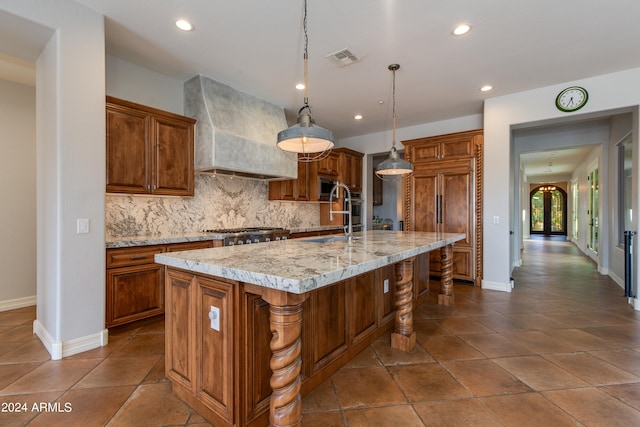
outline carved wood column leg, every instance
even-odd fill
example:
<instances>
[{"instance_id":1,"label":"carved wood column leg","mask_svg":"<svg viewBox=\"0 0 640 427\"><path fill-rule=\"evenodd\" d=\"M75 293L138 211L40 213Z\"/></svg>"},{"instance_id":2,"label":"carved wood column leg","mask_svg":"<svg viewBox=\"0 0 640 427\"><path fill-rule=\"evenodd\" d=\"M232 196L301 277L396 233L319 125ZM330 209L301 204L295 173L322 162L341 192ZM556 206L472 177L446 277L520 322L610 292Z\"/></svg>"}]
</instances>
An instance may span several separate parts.
<instances>
[{"instance_id":1,"label":"carved wood column leg","mask_svg":"<svg viewBox=\"0 0 640 427\"><path fill-rule=\"evenodd\" d=\"M294 426L300 426L302 422L302 409L300 392L301 384L299 375L301 371L301 337L302 315L302 303L282 306L270 304L270 328L273 335L270 345L272 353L270 364L272 372L270 383L272 390L270 401L270 425L275 427Z\"/></svg>"},{"instance_id":2,"label":"carved wood column leg","mask_svg":"<svg viewBox=\"0 0 640 427\"><path fill-rule=\"evenodd\" d=\"M411 351L415 347L416 339L416 334L413 328L413 318L412 314L413 302L413 281L414 257L406 260L396 263L395 268L396 276L395 305L396 309L395 314L395 323L394 330L391 335L391 347L400 350L407 352Z\"/></svg>"},{"instance_id":3,"label":"carved wood column leg","mask_svg":"<svg viewBox=\"0 0 640 427\"><path fill-rule=\"evenodd\" d=\"M440 293L438 296L438 305L454 306L453 273L453 250L452 245L446 245L441 248L441 276Z\"/></svg>"}]
</instances>

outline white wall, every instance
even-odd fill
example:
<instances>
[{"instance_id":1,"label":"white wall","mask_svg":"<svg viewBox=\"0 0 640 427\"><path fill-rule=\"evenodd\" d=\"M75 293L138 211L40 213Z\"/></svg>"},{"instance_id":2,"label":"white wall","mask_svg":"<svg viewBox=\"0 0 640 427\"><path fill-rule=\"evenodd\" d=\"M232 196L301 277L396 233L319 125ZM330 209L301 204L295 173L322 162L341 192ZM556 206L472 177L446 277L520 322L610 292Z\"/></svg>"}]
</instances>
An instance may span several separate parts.
<instances>
[{"instance_id":1,"label":"white wall","mask_svg":"<svg viewBox=\"0 0 640 427\"><path fill-rule=\"evenodd\" d=\"M54 34L43 49L36 63L37 274L37 317L34 330L54 359L96 347L105 343L105 249L104 226L105 150L105 116L104 112L105 82L104 20L101 15L74 2L55 0L45 2L36 0L7 0L1 4L5 11L54 30ZM76 234L76 219L89 219L90 233Z\"/></svg>"},{"instance_id":2,"label":"white wall","mask_svg":"<svg viewBox=\"0 0 640 427\"><path fill-rule=\"evenodd\" d=\"M16 83L0 80L0 195L2 199L0 210L0 233L4 242L0 247L0 269L2 276L0 283L0 311L12 309L36 304L36 147L35 88Z\"/></svg>"},{"instance_id":3,"label":"white wall","mask_svg":"<svg viewBox=\"0 0 640 427\"><path fill-rule=\"evenodd\" d=\"M106 55L106 93L111 96L182 115L184 110L183 92L184 82L166 76L110 55Z\"/></svg>"},{"instance_id":4,"label":"white wall","mask_svg":"<svg viewBox=\"0 0 640 427\"><path fill-rule=\"evenodd\" d=\"M640 102L640 86L636 84L640 79L640 69L632 69L624 71L537 89L485 100L484 121L485 149L485 172L484 186L493 190L484 192L484 213L483 226L485 238L484 253L492 253L491 257L484 257L484 274L483 287L508 291L510 287L511 260L516 258L512 252L514 245L510 245L509 230L521 218L509 217L510 209L517 196L503 184L514 177L514 169L510 153L512 149L512 130L518 127L557 123L562 121L607 115L612 115L635 108ZM579 85L584 87L590 92L589 103L578 112L569 115L561 112L555 108L555 98L560 91L569 85ZM637 119L634 119L634 148L638 148ZM495 216L508 219L495 224L491 219ZM632 227L637 231L637 220Z\"/></svg>"}]
</instances>

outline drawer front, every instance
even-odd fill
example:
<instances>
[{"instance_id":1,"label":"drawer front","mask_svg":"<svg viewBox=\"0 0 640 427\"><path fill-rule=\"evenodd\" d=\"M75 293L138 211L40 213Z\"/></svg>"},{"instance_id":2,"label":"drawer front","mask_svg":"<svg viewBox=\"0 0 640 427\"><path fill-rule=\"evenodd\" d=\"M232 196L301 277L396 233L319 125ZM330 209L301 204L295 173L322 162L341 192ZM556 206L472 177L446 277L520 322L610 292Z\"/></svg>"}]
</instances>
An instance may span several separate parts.
<instances>
[{"instance_id":1,"label":"drawer front","mask_svg":"<svg viewBox=\"0 0 640 427\"><path fill-rule=\"evenodd\" d=\"M200 241L179 243L171 244L167 245L166 250L168 252L172 252L192 250L210 248L214 247L214 242L211 240L207 241Z\"/></svg>"},{"instance_id":2,"label":"drawer front","mask_svg":"<svg viewBox=\"0 0 640 427\"><path fill-rule=\"evenodd\" d=\"M165 252L165 245L155 245L153 246L149 246L126 248L108 249L106 253L106 267L110 268L132 266L154 263L154 254Z\"/></svg>"}]
</instances>

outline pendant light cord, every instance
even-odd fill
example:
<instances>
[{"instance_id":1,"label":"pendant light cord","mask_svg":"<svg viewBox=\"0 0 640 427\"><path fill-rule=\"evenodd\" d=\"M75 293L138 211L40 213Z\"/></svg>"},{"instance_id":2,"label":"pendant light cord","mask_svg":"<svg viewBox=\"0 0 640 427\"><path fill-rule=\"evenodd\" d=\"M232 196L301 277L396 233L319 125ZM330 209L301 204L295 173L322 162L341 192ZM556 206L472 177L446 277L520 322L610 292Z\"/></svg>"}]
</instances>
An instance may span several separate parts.
<instances>
[{"instance_id":1,"label":"pendant light cord","mask_svg":"<svg viewBox=\"0 0 640 427\"><path fill-rule=\"evenodd\" d=\"M392 134L392 144L394 148L396 145L396 104L395 100L396 86L396 69L392 69L393 74L392 89L392 129L393 127Z\"/></svg>"},{"instance_id":2,"label":"pendant light cord","mask_svg":"<svg viewBox=\"0 0 640 427\"><path fill-rule=\"evenodd\" d=\"M310 109L308 102L308 42L307 19L307 0L305 0L304 3L303 28L304 36L304 54L303 58L304 62L304 77L303 75L304 83L304 105L301 111L305 108Z\"/></svg>"}]
</instances>

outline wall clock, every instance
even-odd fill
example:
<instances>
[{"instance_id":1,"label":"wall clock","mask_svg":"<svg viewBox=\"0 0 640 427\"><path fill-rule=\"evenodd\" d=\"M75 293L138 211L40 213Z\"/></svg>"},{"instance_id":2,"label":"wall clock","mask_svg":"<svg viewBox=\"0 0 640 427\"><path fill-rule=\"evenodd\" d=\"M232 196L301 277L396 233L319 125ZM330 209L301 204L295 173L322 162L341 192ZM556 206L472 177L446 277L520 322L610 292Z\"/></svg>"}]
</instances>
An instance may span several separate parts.
<instances>
[{"instance_id":1,"label":"wall clock","mask_svg":"<svg viewBox=\"0 0 640 427\"><path fill-rule=\"evenodd\" d=\"M556 98L555 104L560 111L567 112L573 112L583 107L588 102L588 93L586 89L578 86L572 86L561 91Z\"/></svg>"}]
</instances>

